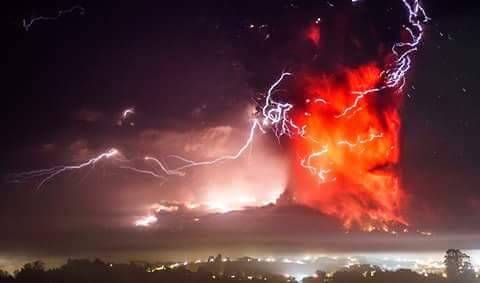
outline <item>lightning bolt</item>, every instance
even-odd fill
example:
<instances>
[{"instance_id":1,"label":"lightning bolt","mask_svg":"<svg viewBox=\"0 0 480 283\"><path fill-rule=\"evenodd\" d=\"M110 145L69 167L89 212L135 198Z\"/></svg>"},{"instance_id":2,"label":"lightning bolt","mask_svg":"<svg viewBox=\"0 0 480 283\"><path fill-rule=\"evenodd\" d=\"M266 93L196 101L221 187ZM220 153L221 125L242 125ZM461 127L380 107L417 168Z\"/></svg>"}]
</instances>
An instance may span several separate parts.
<instances>
[{"instance_id":1,"label":"lightning bolt","mask_svg":"<svg viewBox=\"0 0 480 283\"><path fill-rule=\"evenodd\" d=\"M128 166L120 166L119 168L133 171L133 172L141 174L149 175L162 180L166 181L167 179L165 176L158 174L155 172L148 170L139 169L134 167Z\"/></svg>"},{"instance_id":2,"label":"lightning bolt","mask_svg":"<svg viewBox=\"0 0 480 283\"><path fill-rule=\"evenodd\" d=\"M135 113L135 109L133 107L131 108L125 109L122 113L122 118L125 119L130 115L134 114Z\"/></svg>"},{"instance_id":3,"label":"lightning bolt","mask_svg":"<svg viewBox=\"0 0 480 283\"><path fill-rule=\"evenodd\" d=\"M402 0L403 3L408 13L408 19L409 25L403 27L410 37L409 41L395 43L392 47L391 51L395 58L394 62L383 71L380 75L383 81L383 85L377 88L374 88L363 91L354 91L352 94L356 95L354 102L351 106L347 108L340 114L335 117L338 118L343 118L351 111L356 108L361 100L367 95L380 92L388 88L394 88L398 91L402 91L406 83L406 77L412 65L412 56L418 49L418 47L421 43L424 36L424 24L431 20L430 19L418 0Z\"/></svg>"},{"instance_id":4,"label":"lightning bolt","mask_svg":"<svg viewBox=\"0 0 480 283\"><path fill-rule=\"evenodd\" d=\"M262 116L263 114L262 123L265 126L271 126L278 140L279 138L285 135L291 137L296 134L304 137L305 131L305 127L301 126L297 126L289 116L289 112L295 107L291 104L286 102L282 103L274 100L273 95L275 90L285 78L289 76L293 76L293 74L288 72L283 72L277 81L273 83L267 92L265 100L265 104L262 110Z\"/></svg>"},{"instance_id":5,"label":"lightning bolt","mask_svg":"<svg viewBox=\"0 0 480 283\"><path fill-rule=\"evenodd\" d=\"M109 159L119 155L121 153L116 149L113 148L83 163L76 165L60 166L56 166L48 169L44 169L26 172L10 176L10 179L14 182L20 182L39 177L44 177L37 187L38 190L46 183L53 178L59 175L68 171L72 171L79 170L86 167L93 167L100 161L105 159Z\"/></svg>"},{"instance_id":6,"label":"lightning bolt","mask_svg":"<svg viewBox=\"0 0 480 283\"><path fill-rule=\"evenodd\" d=\"M203 161L193 161L177 155L170 155L170 157L181 161L187 164L178 167L173 170L163 170L166 172L172 172L177 175L184 176L185 174L183 170L193 167L211 165L225 161L238 159L249 147L253 142L255 135L256 131L258 130L265 134L266 132L262 127L258 119L254 119L252 126L250 129L249 135L246 141L240 149L235 154L231 155L222 156L218 158L213 160Z\"/></svg>"},{"instance_id":7,"label":"lightning bolt","mask_svg":"<svg viewBox=\"0 0 480 283\"><path fill-rule=\"evenodd\" d=\"M135 114L135 108L133 107L129 108L128 108L122 111L121 115L117 123L117 125L122 126L125 122L130 116ZM132 122L130 122L130 126L134 126L134 123Z\"/></svg>"},{"instance_id":8,"label":"lightning bolt","mask_svg":"<svg viewBox=\"0 0 480 283\"><path fill-rule=\"evenodd\" d=\"M339 145L346 145L352 148L356 147L360 145L365 144L372 142L377 139L379 139L383 137L383 134L381 133L378 134L372 133L369 138L365 139L361 139L360 137L357 137L357 142L355 143L350 142L347 140L343 140L336 143Z\"/></svg>"},{"instance_id":9,"label":"lightning bolt","mask_svg":"<svg viewBox=\"0 0 480 283\"><path fill-rule=\"evenodd\" d=\"M430 19L427 15L424 9L420 4L419 0L402 0L408 12L408 18L410 26L406 26L405 29L410 35L410 41L396 43L392 48L392 52L397 58L393 67L385 71L386 82L387 87L399 87L401 91L406 81L406 74L410 69L412 60L411 55L418 50L418 48L424 36L424 29L423 24L427 23Z\"/></svg>"},{"instance_id":10,"label":"lightning bolt","mask_svg":"<svg viewBox=\"0 0 480 283\"><path fill-rule=\"evenodd\" d=\"M75 5L69 9L64 10L60 10L58 11L56 16L41 16L32 18L28 21L25 17L22 21L22 27L28 32L31 28L34 23L41 21L54 21L67 14L72 13L78 10L80 15L84 15L86 11L83 7L79 5Z\"/></svg>"},{"instance_id":11,"label":"lightning bolt","mask_svg":"<svg viewBox=\"0 0 480 283\"><path fill-rule=\"evenodd\" d=\"M323 172L322 175L326 173L325 171L327 171L325 169L321 169L319 170L314 166L312 164L312 160L320 157L323 155L327 154L329 151L328 146L326 145L322 147L322 150L315 152L311 154L305 159L304 158L301 162L301 166L307 169L313 174L318 174L319 172Z\"/></svg>"},{"instance_id":12,"label":"lightning bolt","mask_svg":"<svg viewBox=\"0 0 480 283\"><path fill-rule=\"evenodd\" d=\"M186 175L184 172L177 170L171 170L166 167L166 165L165 165L156 158L148 156L147 155L144 159L147 161L153 161L162 171L168 175L182 176L180 177L182 177ZM184 158L185 162L194 162L185 159ZM179 159L183 159L179 157Z\"/></svg>"}]
</instances>

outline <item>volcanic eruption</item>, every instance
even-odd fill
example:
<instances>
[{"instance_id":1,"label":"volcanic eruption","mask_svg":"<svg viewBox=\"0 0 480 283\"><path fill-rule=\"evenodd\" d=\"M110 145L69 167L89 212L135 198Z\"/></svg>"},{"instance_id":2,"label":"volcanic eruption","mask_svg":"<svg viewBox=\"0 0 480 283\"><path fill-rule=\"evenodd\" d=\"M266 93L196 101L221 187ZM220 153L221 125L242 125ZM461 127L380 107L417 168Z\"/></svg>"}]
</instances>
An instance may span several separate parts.
<instances>
[{"instance_id":1,"label":"volcanic eruption","mask_svg":"<svg viewBox=\"0 0 480 283\"><path fill-rule=\"evenodd\" d=\"M311 207L341 220L346 229L357 228L366 231L380 230L395 233L397 228L406 229L408 222L403 213L407 197L401 185L398 170L400 155L401 110L407 74L412 65L412 56L423 39L423 24L429 19L418 1L402 0L408 16L408 22L400 36L403 41L395 43L388 52L378 43L377 52L367 52L360 40L352 39L353 47L347 50L359 50L370 55L364 56L353 53L344 54L345 38L329 31L325 38L318 22L306 29L306 38L316 50L313 61L305 64L295 74L294 86L289 87L290 96L276 97L280 101L289 101L276 104L281 119L280 126L275 125L276 136L289 135L292 170L290 184L287 194L297 203ZM367 44L376 45L367 35ZM345 63L344 57L357 58ZM345 24L343 30L356 28ZM328 47L324 47L322 40L328 41ZM334 34L333 39L327 37Z\"/></svg>"},{"instance_id":2,"label":"volcanic eruption","mask_svg":"<svg viewBox=\"0 0 480 283\"><path fill-rule=\"evenodd\" d=\"M293 181L293 193L297 202L318 209L324 213L340 218L347 229L357 225L364 230L381 229L387 230L391 223L407 225L406 221L402 215L400 209L405 197L395 168L399 160L399 134L401 126L400 111L402 95L372 95L360 99L353 93L366 91L377 87L380 83L380 70L374 62L354 69L346 69L334 75L304 75L296 95L304 99L304 106L295 108L293 116L296 124L304 125L304 133L302 137L292 139Z\"/></svg>"}]
</instances>

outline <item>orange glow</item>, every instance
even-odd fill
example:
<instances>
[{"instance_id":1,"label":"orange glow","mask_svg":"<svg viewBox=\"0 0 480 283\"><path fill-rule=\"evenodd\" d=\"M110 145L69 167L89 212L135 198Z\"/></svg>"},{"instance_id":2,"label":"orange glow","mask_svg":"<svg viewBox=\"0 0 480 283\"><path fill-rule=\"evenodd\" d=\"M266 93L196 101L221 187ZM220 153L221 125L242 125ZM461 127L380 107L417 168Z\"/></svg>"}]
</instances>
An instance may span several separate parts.
<instances>
[{"instance_id":1,"label":"orange glow","mask_svg":"<svg viewBox=\"0 0 480 283\"><path fill-rule=\"evenodd\" d=\"M401 213L400 209L405 199L395 168L399 160L399 133L401 126L399 111L401 100L400 95L379 93L365 96L355 104L357 96L351 92L363 91L376 87L380 82L380 71L375 64L370 64L351 70L345 70L333 76L309 75L305 76L300 93L305 102L305 108L295 113L296 124L306 125L305 137L293 140L294 167L294 195L297 202L317 209L342 220L346 228L358 227L363 230L384 230L392 224L408 225ZM344 110L356 104L346 115L339 117Z\"/></svg>"}]
</instances>

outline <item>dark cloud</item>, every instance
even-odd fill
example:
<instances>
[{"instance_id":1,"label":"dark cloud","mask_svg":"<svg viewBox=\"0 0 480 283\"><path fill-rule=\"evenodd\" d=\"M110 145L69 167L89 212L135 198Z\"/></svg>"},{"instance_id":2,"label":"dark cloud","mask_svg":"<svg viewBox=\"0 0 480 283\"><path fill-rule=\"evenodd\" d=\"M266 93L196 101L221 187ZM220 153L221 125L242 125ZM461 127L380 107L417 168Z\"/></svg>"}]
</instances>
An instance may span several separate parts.
<instances>
[{"instance_id":1,"label":"dark cloud","mask_svg":"<svg viewBox=\"0 0 480 283\"><path fill-rule=\"evenodd\" d=\"M89 123L95 122L103 118L104 115L99 111L88 109L83 109L73 113L72 118L75 120L87 122L91 122Z\"/></svg>"}]
</instances>

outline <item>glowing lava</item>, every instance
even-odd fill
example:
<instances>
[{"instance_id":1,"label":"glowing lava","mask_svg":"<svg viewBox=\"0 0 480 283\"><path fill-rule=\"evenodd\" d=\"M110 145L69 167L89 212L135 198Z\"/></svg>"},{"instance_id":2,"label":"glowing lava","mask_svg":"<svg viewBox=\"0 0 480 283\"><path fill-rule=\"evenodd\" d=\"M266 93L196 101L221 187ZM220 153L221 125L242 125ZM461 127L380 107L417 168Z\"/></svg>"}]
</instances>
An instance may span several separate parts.
<instances>
[{"instance_id":1,"label":"glowing lava","mask_svg":"<svg viewBox=\"0 0 480 283\"><path fill-rule=\"evenodd\" d=\"M395 168L399 160L399 134L401 123L399 116L399 109L402 100L400 95L383 94L361 97L360 93L376 87L381 83L380 69L374 64L368 64L355 69L345 70L333 76L315 75L305 75L298 94L305 102L305 109L295 108L294 120L296 124L305 125L305 136L292 140L294 157L300 162L294 162L293 194L297 202L313 207L329 215L342 219L346 228L357 226L365 230L381 229L386 230L393 223L407 225L406 221L401 215L400 208L405 199ZM352 108L347 114L341 115L348 107Z\"/></svg>"}]
</instances>

